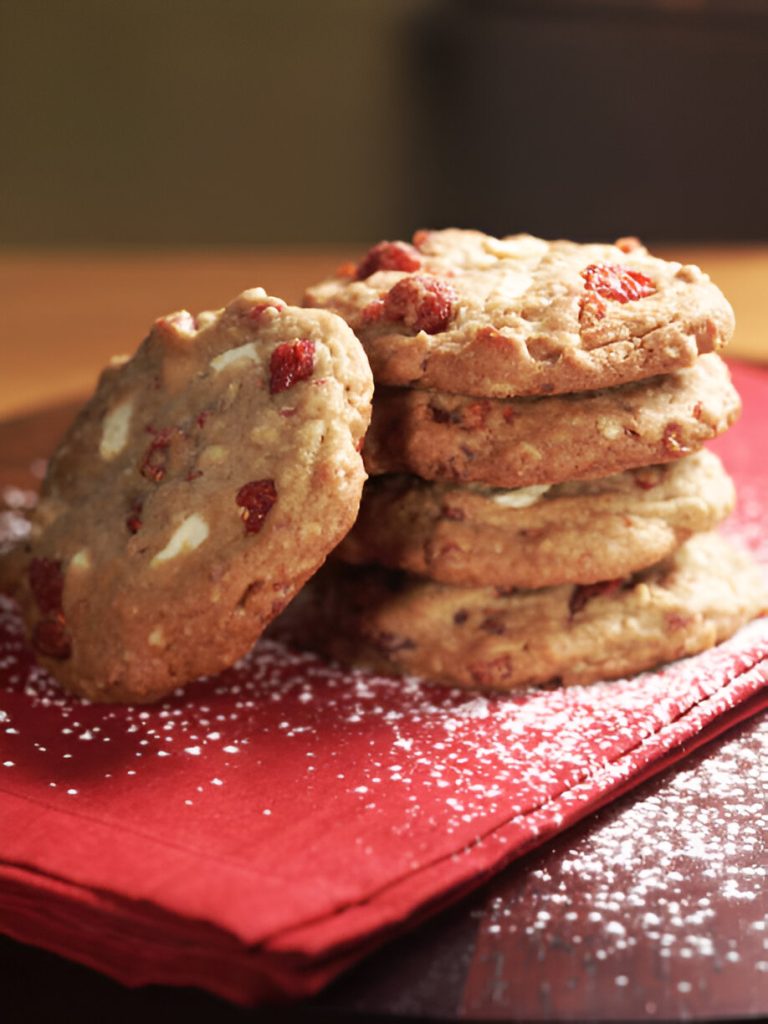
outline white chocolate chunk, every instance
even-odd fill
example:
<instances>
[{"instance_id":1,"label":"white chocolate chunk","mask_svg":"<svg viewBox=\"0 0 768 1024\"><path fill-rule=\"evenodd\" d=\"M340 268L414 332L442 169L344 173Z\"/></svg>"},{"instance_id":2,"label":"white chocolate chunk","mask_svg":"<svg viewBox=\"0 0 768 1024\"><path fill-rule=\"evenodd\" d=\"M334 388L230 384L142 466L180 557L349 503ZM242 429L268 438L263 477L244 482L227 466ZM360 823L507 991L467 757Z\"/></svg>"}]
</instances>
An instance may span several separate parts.
<instances>
[{"instance_id":1,"label":"white chocolate chunk","mask_svg":"<svg viewBox=\"0 0 768 1024\"><path fill-rule=\"evenodd\" d=\"M205 519L197 513L193 513L185 518L177 528L164 548L153 557L150 563L152 567L164 562L171 560L181 554L193 551L205 541L209 534L209 527Z\"/></svg>"},{"instance_id":2,"label":"white chocolate chunk","mask_svg":"<svg viewBox=\"0 0 768 1024\"><path fill-rule=\"evenodd\" d=\"M267 449L277 443L279 436L279 432L274 426L264 423L260 423L251 430L249 436L251 441Z\"/></svg>"},{"instance_id":3,"label":"white chocolate chunk","mask_svg":"<svg viewBox=\"0 0 768 1024\"><path fill-rule=\"evenodd\" d=\"M546 242L532 236L521 236L510 238L495 238L489 237L483 240L483 246L487 251L500 258L510 257L520 259L528 258L546 253L548 246Z\"/></svg>"},{"instance_id":4,"label":"white chocolate chunk","mask_svg":"<svg viewBox=\"0 0 768 1024\"><path fill-rule=\"evenodd\" d=\"M207 328L216 323L221 316L222 310L210 310L200 312L196 318L199 331L200 330Z\"/></svg>"},{"instance_id":5,"label":"white chocolate chunk","mask_svg":"<svg viewBox=\"0 0 768 1024\"><path fill-rule=\"evenodd\" d=\"M213 444L203 449L197 461L197 467L202 469L221 464L226 461L228 454L227 450L223 445Z\"/></svg>"},{"instance_id":6,"label":"white chocolate chunk","mask_svg":"<svg viewBox=\"0 0 768 1024\"><path fill-rule=\"evenodd\" d=\"M210 365L216 374L232 364L241 360L249 360L254 362L258 362L258 355L256 347L253 341L229 350L228 350L211 360Z\"/></svg>"},{"instance_id":7,"label":"white chocolate chunk","mask_svg":"<svg viewBox=\"0 0 768 1024\"><path fill-rule=\"evenodd\" d=\"M134 403L133 397L129 397L118 403L105 415L102 425L102 434L99 447L100 456L106 461L113 459L124 449L128 439Z\"/></svg>"},{"instance_id":8,"label":"white chocolate chunk","mask_svg":"<svg viewBox=\"0 0 768 1024\"><path fill-rule=\"evenodd\" d=\"M608 440L616 440L622 433L623 429L620 423L616 420L609 417L601 416L597 418L597 428L599 433Z\"/></svg>"},{"instance_id":9,"label":"white chocolate chunk","mask_svg":"<svg viewBox=\"0 0 768 1024\"><path fill-rule=\"evenodd\" d=\"M186 310L181 310L158 318L155 322L156 329L180 340L189 341L196 335L197 329L194 317Z\"/></svg>"},{"instance_id":10,"label":"white chocolate chunk","mask_svg":"<svg viewBox=\"0 0 768 1024\"><path fill-rule=\"evenodd\" d=\"M551 485L531 485L531 486L497 492L492 497L495 503L505 508L513 508L517 509L531 506L540 500L543 495L548 491Z\"/></svg>"},{"instance_id":11,"label":"white chocolate chunk","mask_svg":"<svg viewBox=\"0 0 768 1024\"><path fill-rule=\"evenodd\" d=\"M71 559L69 565L70 569L79 570L86 570L91 568L92 564L90 553L87 549L80 549Z\"/></svg>"},{"instance_id":12,"label":"white chocolate chunk","mask_svg":"<svg viewBox=\"0 0 768 1024\"><path fill-rule=\"evenodd\" d=\"M524 441L518 445L517 450L521 459L537 463L541 461L543 457L541 450L530 443Z\"/></svg>"},{"instance_id":13,"label":"white chocolate chunk","mask_svg":"<svg viewBox=\"0 0 768 1024\"><path fill-rule=\"evenodd\" d=\"M158 626L149 634L148 639L149 645L155 647L161 647L165 645L165 636L162 627Z\"/></svg>"}]
</instances>

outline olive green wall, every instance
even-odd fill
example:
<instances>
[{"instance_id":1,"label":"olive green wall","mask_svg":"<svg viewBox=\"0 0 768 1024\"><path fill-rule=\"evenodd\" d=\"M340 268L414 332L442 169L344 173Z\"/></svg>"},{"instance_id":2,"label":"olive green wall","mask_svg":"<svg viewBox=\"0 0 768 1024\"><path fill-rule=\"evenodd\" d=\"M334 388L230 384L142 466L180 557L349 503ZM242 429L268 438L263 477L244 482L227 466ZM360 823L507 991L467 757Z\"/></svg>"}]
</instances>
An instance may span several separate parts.
<instances>
[{"instance_id":1,"label":"olive green wall","mask_svg":"<svg viewBox=\"0 0 768 1024\"><path fill-rule=\"evenodd\" d=\"M766 97L768 93L768 0L334 0L0 0L0 244L154 245L360 242L409 235L415 227L459 224L502 234L524 230L543 235L609 239L627 233L658 240L762 240L768 236Z\"/></svg>"},{"instance_id":2,"label":"olive green wall","mask_svg":"<svg viewBox=\"0 0 768 1024\"><path fill-rule=\"evenodd\" d=\"M59 0L0 0L0 243L244 243L355 240L409 232L415 219L408 170L408 139L413 127L410 83L417 72L410 50L414 29L431 0Z\"/></svg>"}]
</instances>

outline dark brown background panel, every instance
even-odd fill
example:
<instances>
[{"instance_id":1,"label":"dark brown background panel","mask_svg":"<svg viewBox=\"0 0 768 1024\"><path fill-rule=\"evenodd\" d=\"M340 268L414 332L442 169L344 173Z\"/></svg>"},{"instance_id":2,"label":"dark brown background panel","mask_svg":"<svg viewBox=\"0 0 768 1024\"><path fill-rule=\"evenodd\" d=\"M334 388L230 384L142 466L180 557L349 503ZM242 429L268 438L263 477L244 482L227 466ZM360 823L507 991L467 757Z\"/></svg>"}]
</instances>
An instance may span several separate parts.
<instances>
[{"instance_id":1,"label":"dark brown background panel","mask_svg":"<svg viewBox=\"0 0 768 1024\"><path fill-rule=\"evenodd\" d=\"M0 0L0 242L33 244L144 243L174 244L304 242L374 238L402 220L411 183L400 171L407 165L405 120L410 116L405 60L415 21L434 0L108 0Z\"/></svg>"},{"instance_id":2,"label":"dark brown background panel","mask_svg":"<svg viewBox=\"0 0 768 1024\"><path fill-rule=\"evenodd\" d=\"M545 236L610 237L631 233L654 239L759 239L768 235L768 193L760 186L768 156L768 5L764 2L639 2L455 0L425 27L421 40L428 76L423 123L431 128L429 186L423 189L423 207L434 224L455 221L500 233L525 229Z\"/></svg>"},{"instance_id":3,"label":"dark brown background panel","mask_svg":"<svg viewBox=\"0 0 768 1024\"><path fill-rule=\"evenodd\" d=\"M763 239L768 235L768 196L762 182L768 154L768 2L764 0L313 0L135 0L0 0L0 243L152 245L361 241L407 235L417 226L474 225L501 233L524 229L551 236L607 237L629 231L657 240Z\"/></svg>"}]
</instances>

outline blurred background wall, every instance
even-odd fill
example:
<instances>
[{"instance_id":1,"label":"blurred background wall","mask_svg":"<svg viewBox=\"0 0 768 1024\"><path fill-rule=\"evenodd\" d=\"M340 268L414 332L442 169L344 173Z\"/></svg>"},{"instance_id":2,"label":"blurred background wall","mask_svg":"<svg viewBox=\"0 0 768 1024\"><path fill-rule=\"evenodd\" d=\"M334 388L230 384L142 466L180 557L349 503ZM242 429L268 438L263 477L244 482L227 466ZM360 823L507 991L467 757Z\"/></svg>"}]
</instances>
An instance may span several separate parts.
<instances>
[{"instance_id":1,"label":"blurred background wall","mask_svg":"<svg viewBox=\"0 0 768 1024\"><path fill-rule=\"evenodd\" d=\"M0 0L0 243L40 245L152 245L361 241L409 234L415 226L474 225L500 234L525 229L548 236L609 237L630 232L655 240L751 240L768 238L768 0L302 0Z\"/></svg>"}]
</instances>

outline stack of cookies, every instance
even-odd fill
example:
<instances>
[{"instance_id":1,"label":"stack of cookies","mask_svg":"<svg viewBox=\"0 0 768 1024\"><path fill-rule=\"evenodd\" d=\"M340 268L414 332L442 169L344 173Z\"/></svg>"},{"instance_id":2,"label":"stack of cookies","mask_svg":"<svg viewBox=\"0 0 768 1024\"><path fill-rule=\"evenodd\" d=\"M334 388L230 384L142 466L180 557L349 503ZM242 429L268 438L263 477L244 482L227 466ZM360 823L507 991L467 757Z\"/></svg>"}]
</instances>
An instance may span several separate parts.
<instances>
[{"instance_id":1,"label":"stack of cookies","mask_svg":"<svg viewBox=\"0 0 768 1024\"><path fill-rule=\"evenodd\" d=\"M364 344L376 380L373 419L363 452L368 473L359 519L318 586L325 618L321 648L349 663L468 685L505 689L526 684L581 683L628 674L704 649L724 639L766 607L761 579L748 560L712 531L734 505L733 485L716 457L701 446L733 424L741 405L718 353L734 331L732 309L700 269L654 258L633 238L608 245L549 242L523 235L497 239L473 230L418 232L412 243L384 242L307 293L307 304L340 313Z\"/></svg>"}]
</instances>

